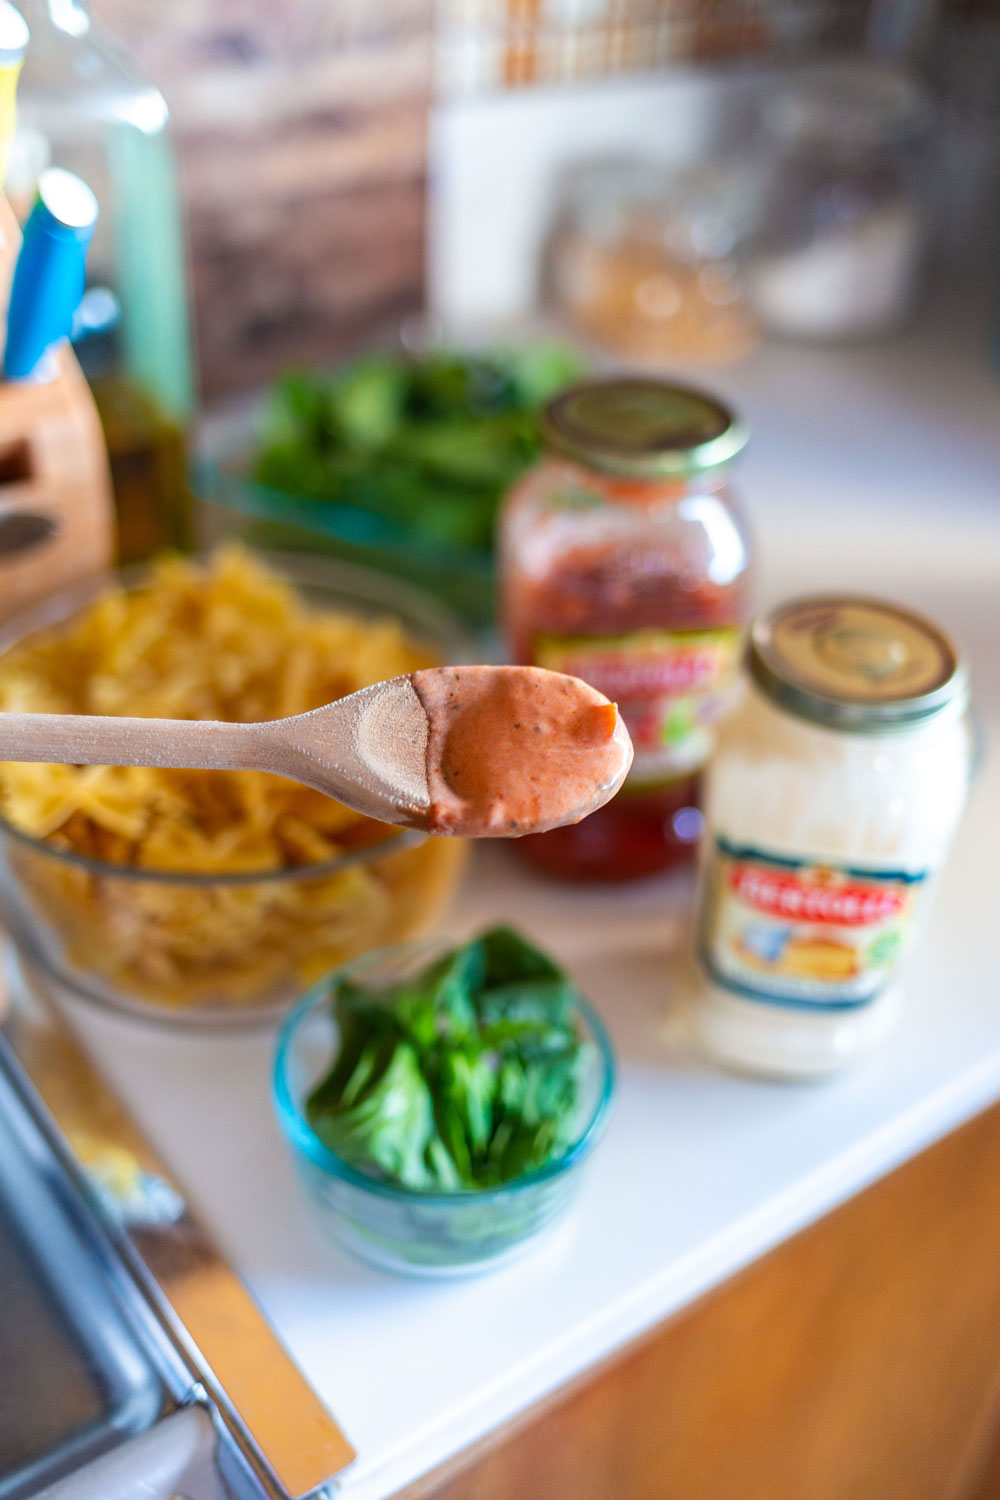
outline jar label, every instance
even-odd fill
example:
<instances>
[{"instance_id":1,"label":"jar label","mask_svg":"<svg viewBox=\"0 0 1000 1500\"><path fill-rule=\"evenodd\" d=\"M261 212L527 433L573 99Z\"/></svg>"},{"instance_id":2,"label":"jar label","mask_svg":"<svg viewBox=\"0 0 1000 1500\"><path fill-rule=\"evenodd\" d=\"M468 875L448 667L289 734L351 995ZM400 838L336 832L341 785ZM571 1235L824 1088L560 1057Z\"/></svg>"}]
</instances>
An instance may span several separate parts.
<instances>
[{"instance_id":1,"label":"jar label","mask_svg":"<svg viewBox=\"0 0 1000 1500\"><path fill-rule=\"evenodd\" d=\"M701 961L714 982L742 997L812 1009L837 1009L867 1004L879 995L893 975L919 893L928 874L867 869L783 857L715 838L706 873L699 945Z\"/></svg>"},{"instance_id":2,"label":"jar label","mask_svg":"<svg viewBox=\"0 0 1000 1500\"><path fill-rule=\"evenodd\" d=\"M606 637L535 635L533 664L579 677L617 703L633 742L635 754L628 785L650 785L695 771L703 765L712 749L714 724L731 704L743 632L738 626L688 630L641 629L627 634Z\"/></svg>"}]
</instances>

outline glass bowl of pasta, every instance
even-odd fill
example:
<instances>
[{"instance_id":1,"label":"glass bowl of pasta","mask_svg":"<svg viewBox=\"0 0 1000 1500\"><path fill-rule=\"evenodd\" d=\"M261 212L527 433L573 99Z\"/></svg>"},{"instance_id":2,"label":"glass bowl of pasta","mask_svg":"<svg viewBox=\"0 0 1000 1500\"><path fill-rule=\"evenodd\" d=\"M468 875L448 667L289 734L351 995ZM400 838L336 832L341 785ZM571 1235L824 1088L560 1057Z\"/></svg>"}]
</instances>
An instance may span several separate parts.
<instances>
[{"instance_id":1,"label":"glass bowl of pasta","mask_svg":"<svg viewBox=\"0 0 1000 1500\"><path fill-rule=\"evenodd\" d=\"M264 1023L283 1013L313 980L354 955L431 931L451 897L465 856L462 844L376 823L299 784L263 773L1 763L0 768L0 920L27 961L77 995L119 1011L188 1026L219 1027ZM170 558L71 590L0 628L0 711L73 712L250 721L301 713L385 677L466 656L461 629L433 600L393 580L322 558L262 557L228 545L206 559Z\"/></svg>"}]
</instances>

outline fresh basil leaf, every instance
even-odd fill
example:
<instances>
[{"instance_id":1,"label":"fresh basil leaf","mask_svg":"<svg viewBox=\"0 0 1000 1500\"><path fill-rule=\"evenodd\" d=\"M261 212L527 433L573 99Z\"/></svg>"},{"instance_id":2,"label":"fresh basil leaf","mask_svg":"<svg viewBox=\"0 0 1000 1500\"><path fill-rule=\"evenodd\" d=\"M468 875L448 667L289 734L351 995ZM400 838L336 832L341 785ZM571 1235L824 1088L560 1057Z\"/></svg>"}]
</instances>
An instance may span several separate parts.
<instances>
[{"instance_id":1,"label":"fresh basil leaf","mask_svg":"<svg viewBox=\"0 0 1000 1500\"><path fill-rule=\"evenodd\" d=\"M457 948L429 967L420 978L417 988L433 1002L440 1035L460 1038L474 1031L477 1017L472 997L482 984L485 971L485 961L481 943L474 940Z\"/></svg>"},{"instance_id":2,"label":"fresh basil leaf","mask_svg":"<svg viewBox=\"0 0 1000 1500\"><path fill-rule=\"evenodd\" d=\"M544 1120L532 1125L523 1121L515 1125L506 1144L499 1163L500 1179L505 1183L545 1166L551 1156L556 1137L555 1122Z\"/></svg>"},{"instance_id":3,"label":"fresh basil leaf","mask_svg":"<svg viewBox=\"0 0 1000 1500\"><path fill-rule=\"evenodd\" d=\"M395 1041L386 1034L375 1033L371 1038L361 1053L354 1069L344 1085L337 1103L338 1108L349 1109L358 1101L366 1089L377 1083L393 1059L396 1049Z\"/></svg>"},{"instance_id":4,"label":"fresh basil leaf","mask_svg":"<svg viewBox=\"0 0 1000 1500\"><path fill-rule=\"evenodd\" d=\"M344 1160L363 1168L378 1167L385 1175L411 1188L427 1187L433 1181L424 1157L435 1130L432 1099L414 1049L404 1042L396 1042L376 1081L362 1088L357 1097L333 1107L311 1109L310 1122L320 1139Z\"/></svg>"},{"instance_id":5,"label":"fresh basil leaf","mask_svg":"<svg viewBox=\"0 0 1000 1500\"><path fill-rule=\"evenodd\" d=\"M313 1091L308 1102L310 1107L339 1100L348 1080L354 1072L365 1048L373 1036L381 1034L391 1026L389 1015L372 993L347 981L341 981L331 998L331 1005L339 1036L339 1046L334 1066L326 1077Z\"/></svg>"},{"instance_id":6,"label":"fresh basil leaf","mask_svg":"<svg viewBox=\"0 0 1000 1500\"><path fill-rule=\"evenodd\" d=\"M436 1043L439 1032L437 1009L432 994L419 984L404 984L394 991L391 1000L391 1012L394 1024L406 1035L421 1055Z\"/></svg>"},{"instance_id":7,"label":"fresh basil leaf","mask_svg":"<svg viewBox=\"0 0 1000 1500\"><path fill-rule=\"evenodd\" d=\"M560 967L510 928L496 928L454 949L405 981L375 991L348 980L338 984L332 1000L341 1046L330 1072L308 1099L307 1115L320 1137L347 1160L412 1188L443 1191L494 1187L540 1167L562 1154L573 1142L581 1080L594 1059L592 1047L581 1043L577 1029L578 993Z\"/></svg>"},{"instance_id":8,"label":"fresh basil leaf","mask_svg":"<svg viewBox=\"0 0 1000 1500\"><path fill-rule=\"evenodd\" d=\"M484 987L488 989L528 979L557 980L565 978L564 971L548 957L514 930L508 927L496 927L483 934L480 940L483 948L485 960Z\"/></svg>"},{"instance_id":9,"label":"fresh basil leaf","mask_svg":"<svg viewBox=\"0 0 1000 1500\"><path fill-rule=\"evenodd\" d=\"M468 1173L464 1174L457 1168L454 1160L440 1137L432 1136L428 1144L426 1155L428 1169L433 1178L435 1188L440 1191L455 1191L462 1188L476 1185Z\"/></svg>"},{"instance_id":10,"label":"fresh basil leaf","mask_svg":"<svg viewBox=\"0 0 1000 1500\"><path fill-rule=\"evenodd\" d=\"M478 1154L486 1151L493 1129L493 1108L497 1090L497 1072L485 1055L473 1056L463 1052L451 1052L442 1059L441 1092L460 1117L472 1154Z\"/></svg>"},{"instance_id":11,"label":"fresh basil leaf","mask_svg":"<svg viewBox=\"0 0 1000 1500\"><path fill-rule=\"evenodd\" d=\"M460 1186L476 1187L477 1181L467 1135L460 1112L447 1100L441 1099L439 1095L436 1101L435 1116L440 1146L450 1165L450 1170Z\"/></svg>"},{"instance_id":12,"label":"fresh basil leaf","mask_svg":"<svg viewBox=\"0 0 1000 1500\"><path fill-rule=\"evenodd\" d=\"M552 1033L550 1028L542 1021L525 1019L513 1020L483 1021L478 1033L480 1045L487 1050L504 1056L531 1048L533 1044L543 1044L548 1036L560 1037L563 1033Z\"/></svg>"},{"instance_id":13,"label":"fresh basil leaf","mask_svg":"<svg viewBox=\"0 0 1000 1500\"><path fill-rule=\"evenodd\" d=\"M387 356L375 356L366 360L361 360L345 370L330 392L330 411L333 425L344 442L355 449L377 451L386 445L397 433L401 418L406 386L405 373L396 361Z\"/></svg>"},{"instance_id":14,"label":"fresh basil leaf","mask_svg":"<svg viewBox=\"0 0 1000 1500\"><path fill-rule=\"evenodd\" d=\"M504 1058L498 1070L497 1099L499 1109L509 1116L518 1116L521 1112L525 1089L524 1065L518 1057L509 1056Z\"/></svg>"},{"instance_id":15,"label":"fresh basil leaf","mask_svg":"<svg viewBox=\"0 0 1000 1500\"><path fill-rule=\"evenodd\" d=\"M579 994L574 986L566 977L519 980L498 985L486 991L479 1001L479 1014L482 1024L522 1022L541 1030L558 1029L561 1033L571 1026Z\"/></svg>"}]
</instances>

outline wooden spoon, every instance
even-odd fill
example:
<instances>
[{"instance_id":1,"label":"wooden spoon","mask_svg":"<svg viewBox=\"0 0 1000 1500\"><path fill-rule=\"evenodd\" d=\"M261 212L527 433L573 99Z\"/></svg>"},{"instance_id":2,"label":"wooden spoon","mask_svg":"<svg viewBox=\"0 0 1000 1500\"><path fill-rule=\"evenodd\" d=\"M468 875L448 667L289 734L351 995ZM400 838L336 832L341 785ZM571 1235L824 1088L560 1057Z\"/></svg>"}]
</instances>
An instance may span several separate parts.
<instances>
[{"instance_id":1,"label":"wooden spoon","mask_svg":"<svg viewBox=\"0 0 1000 1500\"><path fill-rule=\"evenodd\" d=\"M515 836L577 821L608 801L621 786L632 760L632 744L614 705L581 680L536 668L475 666L431 669L381 682L300 716L254 723L52 714L0 713L0 760L110 765L266 771L291 778L331 796L361 814L389 823L466 836Z\"/></svg>"}]
</instances>

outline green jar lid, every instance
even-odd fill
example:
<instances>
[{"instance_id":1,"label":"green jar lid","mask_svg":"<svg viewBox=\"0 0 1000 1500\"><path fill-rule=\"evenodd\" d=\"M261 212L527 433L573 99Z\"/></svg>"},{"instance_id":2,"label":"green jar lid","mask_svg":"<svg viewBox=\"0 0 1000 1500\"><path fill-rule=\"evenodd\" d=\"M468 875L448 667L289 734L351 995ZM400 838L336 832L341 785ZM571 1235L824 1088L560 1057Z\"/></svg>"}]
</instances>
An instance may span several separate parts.
<instances>
[{"instance_id":1,"label":"green jar lid","mask_svg":"<svg viewBox=\"0 0 1000 1500\"><path fill-rule=\"evenodd\" d=\"M951 640L937 626L916 613L881 600L845 595L805 597L782 605L758 618L751 629L748 657L748 672L764 694L789 713L828 727L862 734L911 729L959 701L964 705L968 695L968 675Z\"/></svg>"},{"instance_id":2,"label":"green jar lid","mask_svg":"<svg viewBox=\"0 0 1000 1500\"><path fill-rule=\"evenodd\" d=\"M543 435L551 448L601 472L644 478L679 477L715 467L732 459L746 444L748 431L720 401L698 390L650 378L619 378L593 381L573 386L550 401L543 412Z\"/></svg>"}]
</instances>

